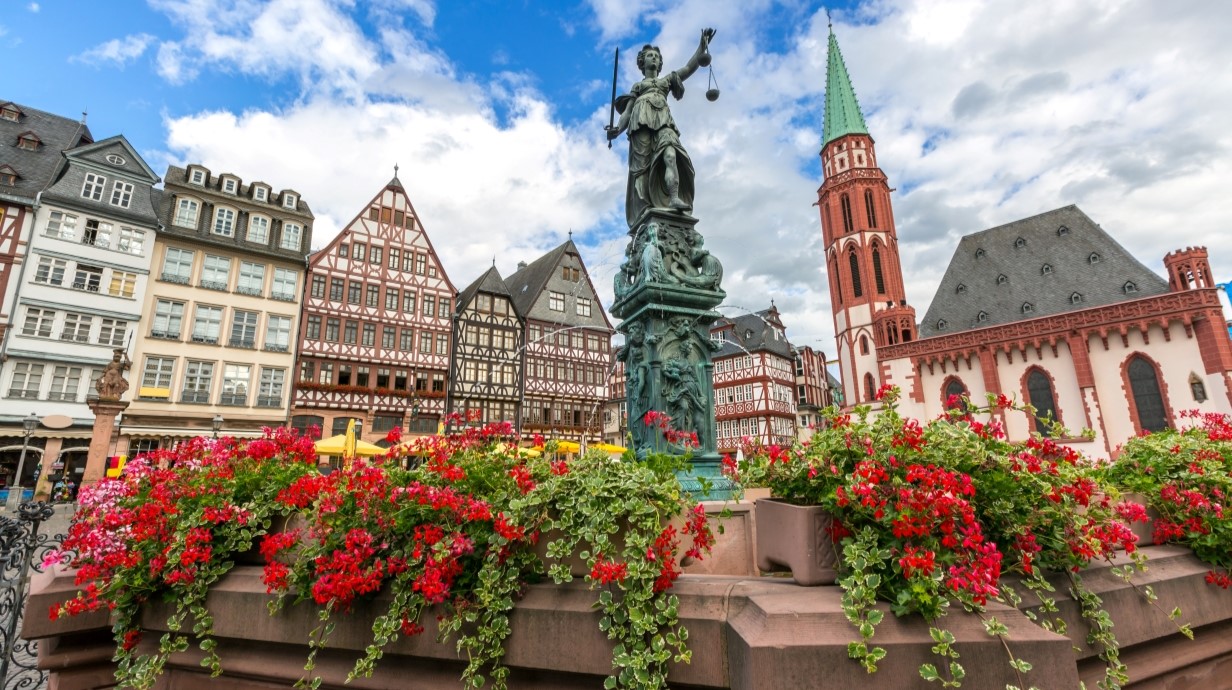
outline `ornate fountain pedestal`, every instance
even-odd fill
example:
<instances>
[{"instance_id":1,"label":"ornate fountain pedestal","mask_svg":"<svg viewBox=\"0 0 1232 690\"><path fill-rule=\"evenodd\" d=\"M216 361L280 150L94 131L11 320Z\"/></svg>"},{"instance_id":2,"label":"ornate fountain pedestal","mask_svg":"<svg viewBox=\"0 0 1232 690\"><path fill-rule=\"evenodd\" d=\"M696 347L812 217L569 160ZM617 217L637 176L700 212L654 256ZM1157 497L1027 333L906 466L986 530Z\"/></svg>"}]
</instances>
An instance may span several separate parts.
<instances>
[{"instance_id":1,"label":"ornate fountain pedestal","mask_svg":"<svg viewBox=\"0 0 1232 690\"><path fill-rule=\"evenodd\" d=\"M618 328L627 338L619 357L625 362L629 429L639 458L653 451L682 455L691 452L692 472L680 475L682 486L700 500L724 500L733 497L733 485L720 474L720 457L717 451L712 353L716 347L709 338L709 328L721 315L713 310L726 296L721 287L722 265L702 247L703 241L695 229L697 218L663 208L646 211L626 250L627 260L615 277L615 301L610 312L622 321ZM660 412L670 417L670 435L656 423L645 424L646 412ZM679 436L696 434L696 447L691 447L693 439Z\"/></svg>"}]
</instances>

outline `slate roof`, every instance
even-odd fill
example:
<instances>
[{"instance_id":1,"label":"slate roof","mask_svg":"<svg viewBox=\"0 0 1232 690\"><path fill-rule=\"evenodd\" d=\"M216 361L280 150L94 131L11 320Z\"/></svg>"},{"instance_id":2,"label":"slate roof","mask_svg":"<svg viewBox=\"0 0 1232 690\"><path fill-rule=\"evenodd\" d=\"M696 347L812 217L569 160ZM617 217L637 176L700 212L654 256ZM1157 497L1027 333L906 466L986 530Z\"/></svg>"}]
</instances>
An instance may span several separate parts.
<instances>
[{"instance_id":1,"label":"slate roof","mask_svg":"<svg viewBox=\"0 0 1232 690\"><path fill-rule=\"evenodd\" d=\"M459 314L472 300L476 294L481 291L493 294L498 294L512 297L511 293L495 266L492 266L469 285L460 292L455 307Z\"/></svg>"},{"instance_id":2,"label":"slate roof","mask_svg":"<svg viewBox=\"0 0 1232 690\"><path fill-rule=\"evenodd\" d=\"M1166 293L1168 289L1166 281L1137 260L1075 205L1065 207L965 236L960 242L919 329L922 338L1043 317ZM1126 291L1127 284L1137 289Z\"/></svg>"},{"instance_id":3,"label":"slate roof","mask_svg":"<svg viewBox=\"0 0 1232 690\"><path fill-rule=\"evenodd\" d=\"M549 280L554 274L561 257L571 248L576 252L578 251L570 238L565 243L550 251L538 259L512 274L505 280L518 313L524 316L528 314Z\"/></svg>"},{"instance_id":4,"label":"slate roof","mask_svg":"<svg viewBox=\"0 0 1232 690\"><path fill-rule=\"evenodd\" d=\"M12 103L23 113L18 122L14 122L0 118L0 165L9 165L18 175L15 186L0 186L0 197L26 204L32 204L35 196L52 181L62 160L61 152L93 141L90 131L84 123L18 104ZM19 135L32 131L42 142L35 152L17 148Z\"/></svg>"},{"instance_id":5,"label":"slate roof","mask_svg":"<svg viewBox=\"0 0 1232 690\"><path fill-rule=\"evenodd\" d=\"M753 313L721 318L715 321L711 328L712 333L719 330L725 330L726 334L720 348L712 357L719 358L760 351L769 351L782 357L794 360L795 350L784 334L776 338L776 334L782 326L777 309L773 307Z\"/></svg>"}]
</instances>

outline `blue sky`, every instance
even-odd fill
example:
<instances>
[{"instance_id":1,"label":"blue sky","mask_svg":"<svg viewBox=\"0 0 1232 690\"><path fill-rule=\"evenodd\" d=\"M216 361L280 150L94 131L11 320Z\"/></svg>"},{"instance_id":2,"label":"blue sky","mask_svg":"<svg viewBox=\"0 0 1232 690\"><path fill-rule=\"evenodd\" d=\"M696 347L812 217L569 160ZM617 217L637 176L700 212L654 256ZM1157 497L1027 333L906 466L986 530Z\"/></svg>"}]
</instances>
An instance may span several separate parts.
<instances>
[{"instance_id":1,"label":"blue sky","mask_svg":"<svg viewBox=\"0 0 1232 690\"><path fill-rule=\"evenodd\" d=\"M634 52L645 41L661 45L669 68L684 63L704 25L716 27L714 71L724 94L716 104L704 100L706 73L696 74L673 112L699 174L695 213L709 246L724 263L729 310L780 307L792 341L833 351L833 323L822 265L816 202L827 8L892 187L909 299L922 317L961 235L1075 202L1152 269L1160 272L1163 253L1187 245L1207 245L1219 280L1232 278L1229 112L1232 108L1232 48L1219 30L1232 24L1232 6L1212 1L1175 4L1117 0L1030 4L1005 0L882 0L828 4L798 0L587 0L551 3L450 0L127 0L114 2L2 0L0 42L23 66L0 77L0 98L73 117L86 108L96 137L124 133L156 171L188 162L299 190L317 215L314 244L322 245L358 212L391 175L394 162L454 284L465 286L493 260L505 274L573 234L603 294L623 256L624 146L604 144L613 47L622 47L621 91L635 80Z\"/></svg>"}]
</instances>

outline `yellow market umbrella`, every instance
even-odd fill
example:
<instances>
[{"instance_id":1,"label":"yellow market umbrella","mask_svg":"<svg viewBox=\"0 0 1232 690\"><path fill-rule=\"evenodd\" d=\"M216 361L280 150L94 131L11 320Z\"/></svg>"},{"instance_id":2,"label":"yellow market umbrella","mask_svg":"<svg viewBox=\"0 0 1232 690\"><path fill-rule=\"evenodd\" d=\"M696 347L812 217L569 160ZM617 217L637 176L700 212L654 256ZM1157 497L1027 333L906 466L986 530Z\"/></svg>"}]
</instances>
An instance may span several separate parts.
<instances>
[{"instance_id":1,"label":"yellow market umbrella","mask_svg":"<svg viewBox=\"0 0 1232 690\"><path fill-rule=\"evenodd\" d=\"M344 457L348 456L346 451L347 439L345 433L317 441L314 445L316 454ZM383 455L387 450L374 444L353 438L354 450L350 456L357 456L370 457Z\"/></svg>"},{"instance_id":2,"label":"yellow market umbrella","mask_svg":"<svg viewBox=\"0 0 1232 690\"><path fill-rule=\"evenodd\" d=\"M560 440L555 442L557 452L570 453L578 453L580 450L580 446L578 443L569 441ZM535 450L544 450L546 446L535 446ZM547 442L552 444L552 441Z\"/></svg>"},{"instance_id":3,"label":"yellow market umbrella","mask_svg":"<svg viewBox=\"0 0 1232 690\"><path fill-rule=\"evenodd\" d=\"M356 447L355 418L349 419L344 441L344 457L355 457Z\"/></svg>"},{"instance_id":4,"label":"yellow market umbrella","mask_svg":"<svg viewBox=\"0 0 1232 690\"><path fill-rule=\"evenodd\" d=\"M589 445L587 450L596 450L611 454L622 454L628 450L624 447L616 445L604 443L599 443L597 444Z\"/></svg>"}]
</instances>

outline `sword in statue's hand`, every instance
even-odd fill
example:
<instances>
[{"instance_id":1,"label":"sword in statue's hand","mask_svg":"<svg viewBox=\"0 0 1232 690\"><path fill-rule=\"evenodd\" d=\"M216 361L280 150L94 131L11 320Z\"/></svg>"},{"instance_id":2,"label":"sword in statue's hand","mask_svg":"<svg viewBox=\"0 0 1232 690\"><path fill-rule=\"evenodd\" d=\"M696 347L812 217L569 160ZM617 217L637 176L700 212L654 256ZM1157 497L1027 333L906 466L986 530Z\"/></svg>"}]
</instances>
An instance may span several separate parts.
<instances>
[{"instance_id":1,"label":"sword in statue's hand","mask_svg":"<svg viewBox=\"0 0 1232 690\"><path fill-rule=\"evenodd\" d=\"M609 114L609 124L606 128L608 135L608 145L609 151L612 147L612 140L611 131L615 129L615 116L619 57L619 46L615 50L615 54L613 71L612 90Z\"/></svg>"}]
</instances>

